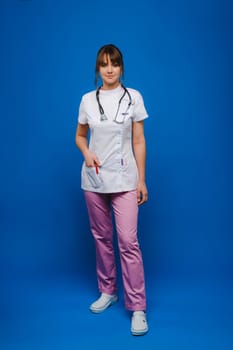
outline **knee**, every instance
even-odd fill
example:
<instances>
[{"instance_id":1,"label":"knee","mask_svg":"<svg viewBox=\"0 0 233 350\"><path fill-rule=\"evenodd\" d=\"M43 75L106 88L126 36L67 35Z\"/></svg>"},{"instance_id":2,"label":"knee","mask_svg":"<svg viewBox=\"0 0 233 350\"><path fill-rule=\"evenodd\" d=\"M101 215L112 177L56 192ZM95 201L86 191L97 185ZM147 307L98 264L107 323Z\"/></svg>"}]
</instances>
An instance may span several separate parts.
<instances>
[{"instance_id":1,"label":"knee","mask_svg":"<svg viewBox=\"0 0 233 350\"><path fill-rule=\"evenodd\" d=\"M121 253L134 253L140 251L140 249L139 244L137 239L132 240L128 239L122 240L124 241L119 242L119 249Z\"/></svg>"}]
</instances>

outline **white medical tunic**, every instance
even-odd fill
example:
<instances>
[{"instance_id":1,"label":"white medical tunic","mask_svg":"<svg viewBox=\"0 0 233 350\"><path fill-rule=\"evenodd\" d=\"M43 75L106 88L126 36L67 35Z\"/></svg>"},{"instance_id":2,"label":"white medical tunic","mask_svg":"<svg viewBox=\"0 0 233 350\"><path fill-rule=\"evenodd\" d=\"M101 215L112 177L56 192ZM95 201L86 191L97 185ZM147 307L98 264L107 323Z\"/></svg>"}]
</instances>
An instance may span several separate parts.
<instances>
[{"instance_id":1,"label":"white medical tunic","mask_svg":"<svg viewBox=\"0 0 233 350\"><path fill-rule=\"evenodd\" d=\"M81 124L88 124L90 131L89 148L97 157L101 164L97 172L95 167L87 167L84 161L82 166L81 179L81 188L84 190L101 193L113 193L133 190L137 188L138 178L138 171L132 147L132 122L136 122L141 121L148 117L141 94L136 90L128 88L132 101L132 103L128 110L129 97L127 93L122 100L117 114L118 104L124 92L124 90L121 85L114 89L99 91L99 99L101 104L108 119L103 121L100 120L100 113L96 97L96 90L86 93L82 98L79 108L78 122ZM119 121L125 120L123 123L115 123L114 118Z\"/></svg>"}]
</instances>

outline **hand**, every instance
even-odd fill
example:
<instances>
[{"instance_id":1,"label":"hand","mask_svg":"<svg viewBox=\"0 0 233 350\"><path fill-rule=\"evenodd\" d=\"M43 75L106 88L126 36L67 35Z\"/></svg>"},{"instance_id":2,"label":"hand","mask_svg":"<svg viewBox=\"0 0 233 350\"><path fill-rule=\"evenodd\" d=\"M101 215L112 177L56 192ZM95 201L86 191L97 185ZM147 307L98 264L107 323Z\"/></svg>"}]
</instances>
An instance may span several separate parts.
<instances>
[{"instance_id":1,"label":"hand","mask_svg":"<svg viewBox=\"0 0 233 350\"><path fill-rule=\"evenodd\" d=\"M85 163L87 167L89 167L100 166L101 164L100 162L94 153L93 153L89 150L85 153L84 157L85 159Z\"/></svg>"},{"instance_id":2,"label":"hand","mask_svg":"<svg viewBox=\"0 0 233 350\"><path fill-rule=\"evenodd\" d=\"M140 205L144 203L148 200L148 193L147 188L145 182L139 182L137 188L137 197L138 205Z\"/></svg>"}]
</instances>

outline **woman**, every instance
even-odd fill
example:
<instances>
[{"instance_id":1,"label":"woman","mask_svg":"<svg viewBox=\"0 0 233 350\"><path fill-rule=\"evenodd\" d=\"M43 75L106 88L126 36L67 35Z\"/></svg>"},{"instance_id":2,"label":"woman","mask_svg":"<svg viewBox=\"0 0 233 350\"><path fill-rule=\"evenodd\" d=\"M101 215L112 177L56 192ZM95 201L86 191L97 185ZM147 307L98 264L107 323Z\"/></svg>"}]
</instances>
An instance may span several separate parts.
<instances>
[{"instance_id":1,"label":"woman","mask_svg":"<svg viewBox=\"0 0 233 350\"><path fill-rule=\"evenodd\" d=\"M145 163L146 151L143 122L148 117L141 94L136 90L124 87L120 80L124 72L124 67L122 53L115 45L110 44L101 47L97 54L96 65L96 85L100 77L102 84L96 90L86 93L82 98L79 109L78 124L76 132L76 144L82 153L84 158L82 169L82 182L81 186L84 192L89 218L91 231L95 241L96 251L96 268L100 297L90 306L90 310L95 313L100 313L117 301L116 270L113 242L113 234L112 211L115 220L124 291L125 309L132 311L131 330L132 335L143 335L149 330L146 318L146 302L144 272L141 252L138 241L137 232L138 206L146 202L148 198L147 188L145 182ZM88 134L90 130L90 140L88 143Z\"/></svg>"}]
</instances>

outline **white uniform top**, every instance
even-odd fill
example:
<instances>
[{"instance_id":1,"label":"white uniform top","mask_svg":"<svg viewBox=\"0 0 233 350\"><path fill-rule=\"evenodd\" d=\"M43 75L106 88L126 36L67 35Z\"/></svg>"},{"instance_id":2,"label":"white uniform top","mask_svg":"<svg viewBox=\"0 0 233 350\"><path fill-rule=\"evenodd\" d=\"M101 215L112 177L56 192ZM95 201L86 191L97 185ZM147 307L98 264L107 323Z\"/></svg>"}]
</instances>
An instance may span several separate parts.
<instances>
[{"instance_id":1,"label":"white uniform top","mask_svg":"<svg viewBox=\"0 0 233 350\"><path fill-rule=\"evenodd\" d=\"M90 129L90 135L89 148L97 157L102 164L98 169L98 174L95 167L88 167L83 162L81 177L81 189L89 191L103 193L113 193L133 190L136 189L138 181L138 172L132 146L132 122L136 122L141 121L148 117L141 94L136 90L129 88L128 89L132 99L132 104L128 110L129 97L126 93L122 100L120 106L117 116L117 120L124 118L124 123L120 124L114 122L118 107L118 103L124 92L121 85L114 89L99 91L99 99L108 120L100 121L100 113L96 97L96 90L86 93L82 98L79 109L78 122L81 124L88 124Z\"/></svg>"}]
</instances>

